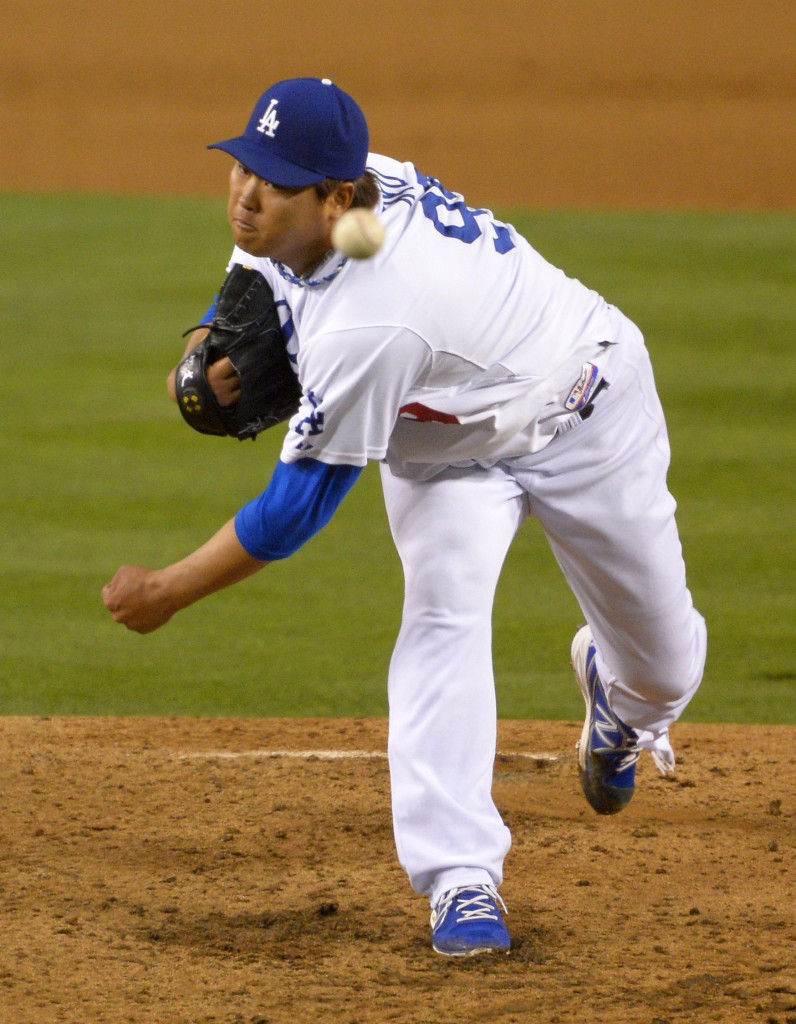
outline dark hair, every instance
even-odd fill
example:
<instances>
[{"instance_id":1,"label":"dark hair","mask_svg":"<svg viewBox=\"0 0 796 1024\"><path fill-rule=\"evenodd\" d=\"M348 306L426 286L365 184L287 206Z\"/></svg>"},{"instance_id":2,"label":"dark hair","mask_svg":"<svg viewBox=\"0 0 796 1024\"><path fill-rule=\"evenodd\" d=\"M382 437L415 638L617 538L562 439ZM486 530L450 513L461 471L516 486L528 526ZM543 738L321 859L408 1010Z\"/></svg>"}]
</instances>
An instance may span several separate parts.
<instances>
[{"instance_id":1,"label":"dark hair","mask_svg":"<svg viewBox=\"0 0 796 1024\"><path fill-rule=\"evenodd\" d=\"M380 190L374 175L371 171L365 171L363 175L354 182L355 192L350 208L364 207L370 210L378 204L380 197ZM342 182L336 179L326 178L314 186L319 199L323 200L333 193Z\"/></svg>"}]
</instances>

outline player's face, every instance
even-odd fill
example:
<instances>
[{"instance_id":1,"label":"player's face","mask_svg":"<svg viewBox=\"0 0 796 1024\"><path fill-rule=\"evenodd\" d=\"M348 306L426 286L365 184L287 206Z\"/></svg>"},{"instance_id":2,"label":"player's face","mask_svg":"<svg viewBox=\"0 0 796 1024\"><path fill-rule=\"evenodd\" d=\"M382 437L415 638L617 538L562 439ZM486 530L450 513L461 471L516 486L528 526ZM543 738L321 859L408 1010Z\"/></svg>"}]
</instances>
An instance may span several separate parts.
<instances>
[{"instance_id":1,"label":"player's face","mask_svg":"<svg viewBox=\"0 0 796 1024\"><path fill-rule=\"evenodd\" d=\"M227 213L235 243L246 252L255 256L265 256L284 263L297 275L305 273L320 260L331 247L331 227L335 220L334 203L319 198L313 186L300 189L280 188L258 177L241 163L236 162L231 172Z\"/></svg>"}]
</instances>

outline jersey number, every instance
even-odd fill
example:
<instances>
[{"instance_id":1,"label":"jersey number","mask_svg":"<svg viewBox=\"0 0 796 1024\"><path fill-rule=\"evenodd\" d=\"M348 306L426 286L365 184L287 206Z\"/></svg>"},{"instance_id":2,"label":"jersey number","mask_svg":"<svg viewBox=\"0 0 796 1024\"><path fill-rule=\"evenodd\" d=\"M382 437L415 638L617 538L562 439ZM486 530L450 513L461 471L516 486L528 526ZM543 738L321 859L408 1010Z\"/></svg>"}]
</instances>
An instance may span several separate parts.
<instances>
[{"instance_id":1,"label":"jersey number","mask_svg":"<svg viewBox=\"0 0 796 1024\"><path fill-rule=\"evenodd\" d=\"M506 226L491 219L490 211L483 209L475 209L468 207L461 196L447 190L436 179L417 174L426 190L420 202L426 217L433 223L435 229L444 236L454 238L467 244L472 243L482 236L482 224L486 223L494 233L493 242L496 253L505 254L516 247Z\"/></svg>"}]
</instances>

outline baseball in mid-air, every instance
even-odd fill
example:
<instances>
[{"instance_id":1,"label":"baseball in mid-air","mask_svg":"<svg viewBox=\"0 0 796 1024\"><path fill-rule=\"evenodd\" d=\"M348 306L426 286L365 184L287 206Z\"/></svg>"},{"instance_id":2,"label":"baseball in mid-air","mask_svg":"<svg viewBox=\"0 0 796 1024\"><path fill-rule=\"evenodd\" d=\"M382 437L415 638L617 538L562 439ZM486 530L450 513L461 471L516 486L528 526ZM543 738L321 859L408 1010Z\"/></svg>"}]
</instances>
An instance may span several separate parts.
<instances>
[{"instance_id":1,"label":"baseball in mid-air","mask_svg":"<svg viewBox=\"0 0 796 1024\"><path fill-rule=\"evenodd\" d=\"M335 248L351 258L361 260L370 258L378 252L384 241L385 233L383 225L373 212L364 208L354 208L343 213L332 228L332 242Z\"/></svg>"}]
</instances>

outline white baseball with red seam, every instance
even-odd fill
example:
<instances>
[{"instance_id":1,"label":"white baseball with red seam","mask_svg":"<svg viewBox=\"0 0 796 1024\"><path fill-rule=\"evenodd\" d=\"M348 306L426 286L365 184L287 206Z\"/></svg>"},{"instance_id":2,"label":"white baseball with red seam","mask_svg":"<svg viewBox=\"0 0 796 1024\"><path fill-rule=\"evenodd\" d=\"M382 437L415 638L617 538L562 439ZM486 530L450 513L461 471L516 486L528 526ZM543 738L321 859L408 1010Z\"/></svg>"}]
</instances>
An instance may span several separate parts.
<instances>
[{"instance_id":1,"label":"white baseball with red seam","mask_svg":"<svg viewBox=\"0 0 796 1024\"><path fill-rule=\"evenodd\" d=\"M351 258L361 260L370 258L378 252L384 242L385 232L382 223L372 211L362 208L355 208L344 212L337 221L332 230L332 242L336 249Z\"/></svg>"}]
</instances>

